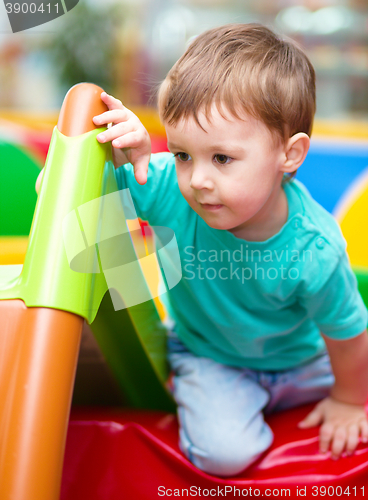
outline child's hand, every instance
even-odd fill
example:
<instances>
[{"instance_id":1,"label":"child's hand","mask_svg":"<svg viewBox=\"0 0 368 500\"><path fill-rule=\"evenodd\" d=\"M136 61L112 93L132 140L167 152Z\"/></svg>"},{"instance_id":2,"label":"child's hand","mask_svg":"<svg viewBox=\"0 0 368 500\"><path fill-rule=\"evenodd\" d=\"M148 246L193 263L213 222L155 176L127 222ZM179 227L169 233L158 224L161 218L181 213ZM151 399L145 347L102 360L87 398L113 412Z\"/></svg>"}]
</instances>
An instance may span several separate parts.
<instances>
[{"instance_id":1,"label":"child's hand","mask_svg":"<svg viewBox=\"0 0 368 500\"><path fill-rule=\"evenodd\" d=\"M109 110L93 118L95 125L101 126L110 123L114 124L110 128L97 136L97 140L102 143L112 141L113 151L113 160L116 168L125 163L129 162L133 164L134 168L135 178L139 184L145 184L147 180L147 174L151 151L151 144L149 134L140 121L129 109L125 108L121 102L105 92L102 92L101 97L102 101L108 106Z\"/></svg>"},{"instance_id":2,"label":"child's hand","mask_svg":"<svg viewBox=\"0 0 368 500\"><path fill-rule=\"evenodd\" d=\"M319 403L316 406L298 425L301 428L307 428L314 427L321 424L319 436L320 438L320 453L326 453L331 445L331 458L338 459L344 450L349 455L353 454L358 444L360 436L362 442L368 442L368 424L367 417L364 406L350 404L341 402L331 397L327 397Z\"/></svg>"}]
</instances>

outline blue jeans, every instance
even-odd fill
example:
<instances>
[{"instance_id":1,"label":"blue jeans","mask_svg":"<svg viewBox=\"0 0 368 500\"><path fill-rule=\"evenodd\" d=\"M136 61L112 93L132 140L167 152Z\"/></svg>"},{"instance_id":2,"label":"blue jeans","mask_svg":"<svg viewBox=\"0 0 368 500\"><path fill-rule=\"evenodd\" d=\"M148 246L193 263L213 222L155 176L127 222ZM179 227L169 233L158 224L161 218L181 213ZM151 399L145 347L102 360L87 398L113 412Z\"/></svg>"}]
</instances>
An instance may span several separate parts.
<instances>
[{"instance_id":1,"label":"blue jeans","mask_svg":"<svg viewBox=\"0 0 368 500\"><path fill-rule=\"evenodd\" d=\"M220 476L232 476L238 474L256 460L273 442L273 432L264 420L264 413L284 409L319 400L327 396L334 381L328 354L324 353L310 362L297 368L276 372L260 371L223 365L205 357L199 357L189 352L174 332L170 331L168 335L168 355L173 374L173 394L178 406L179 434L180 447L189 460L198 468L208 473Z\"/></svg>"}]
</instances>

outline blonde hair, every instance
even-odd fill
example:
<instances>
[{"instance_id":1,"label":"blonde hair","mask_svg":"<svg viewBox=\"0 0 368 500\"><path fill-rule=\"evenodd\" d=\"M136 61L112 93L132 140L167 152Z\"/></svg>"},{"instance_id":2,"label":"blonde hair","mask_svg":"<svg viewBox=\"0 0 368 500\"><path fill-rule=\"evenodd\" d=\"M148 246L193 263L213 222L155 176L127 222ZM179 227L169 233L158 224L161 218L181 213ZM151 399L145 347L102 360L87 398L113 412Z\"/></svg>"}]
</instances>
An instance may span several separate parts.
<instances>
[{"instance_id":1,"label":"blonde hair","mask_svg":"<svg viewBox=\"0 0 368 500\"><path fill-rule=\"evenodd\" d=\"M221 114L226 107L236 118L241 118L244 111L264 123L273 135L284 141L299 131L311 135L315 106L315 73L312 65L302 50L292 41L282 39L269 29L259 24L230 24L209 30L196 37L184 54L171 69L159 88L158 97L158 107L161 120L165 123L175 126L179 120L193 117L201 127L198 117L199 111L203 111L210 122L211 108L214 103Z\"/></svg>"}]
</instances>

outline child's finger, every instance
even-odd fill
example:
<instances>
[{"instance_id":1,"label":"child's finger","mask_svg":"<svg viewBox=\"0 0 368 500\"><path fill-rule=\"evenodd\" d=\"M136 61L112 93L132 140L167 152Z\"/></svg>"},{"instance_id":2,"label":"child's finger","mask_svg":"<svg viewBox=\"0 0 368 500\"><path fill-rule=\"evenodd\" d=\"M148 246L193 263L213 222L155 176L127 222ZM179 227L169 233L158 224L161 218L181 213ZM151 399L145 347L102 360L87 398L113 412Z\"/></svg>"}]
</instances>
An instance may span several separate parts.
<instances>
[{"instance_id":1,"label":"child's finger","mask_svg":"<svg viewBox=\"0 0 368 500\"><path fill-rule=\"evenodd\" d=\"M298 427L301 428L307 428L314 427L320 424L322 420L323 416L321 412L320 412L318 408L314 408L314 410L307 415L303 420L298 423Z\"/></svg>"},{"instance_id":2,"label":"child's finger","mask_svg":"<svg viewBox=\"0 0 368 500\"><path fill-rule=\"evenodd\" d=\"M347 432L345 426L341 426L336 428L334 434L332 443L331 448L331 458L336 459L338 459L341 455L343 450L344 450L347 440Z\"/></svg>"},{"instance_id":3,"label":"child's finger","mask_svg":"<svg viewBox=\"0 0 368 500\"><path fill-rule=\"evenodd\" d=\"M99 115L97 115L93 118L93 122L97 125L101 125L111 123L117 123L124 122L129 120L129 114L127 109L126 108L124 109L116 109L107 111Z\"/></svg>"},{"instance_id":4,"label":"child's finger","mask_svg":"<svg viewBox=\"0 0 368 500\"><path fill-rule=\"evenodd\" d=\"M357 424L353 424L349 427L348 431L346 447L346 451L348 455L352 454L355 450L358 444L359 440L359 425Z\"/></svg>"},{"instance_id":5,"label":"child's finger","mask_svg":"<svg viewBox=\"0 0 368 500\"><path fill-rule=\"evenodd\" d=\"M334 436L334 428L332 424L326 423L321 426L319 434L319 448L321 453L326 453L329 448L331 442Z\"/></svg>"},{"instance_id":6,"label":"child's finger","mask_svg":"<svg viewBox=\"0 0 368 500\"><path fill-rule=\"evenodd\" d=\"M360 423L361 442L366 443L368 442L368 424L367 420L362 420Z\"/></svg>"},{"instance_id":7,"label":"child's finger","mask_svg":"<svg viewBox=\"0 0 368 500\"><path fill-rule=\"evenodd\" d=\"M149 160L149 155L146 156L148 157L142 157L138 159L134 162L134 174L136 179L139 184L145 184L147 181L147 176Z\"/></svg>"},{"instance_id":8,"label":"child's finger","mask_svg":"<svg viewBox=\"0 0 368 500\"><path fill-rule=\"evenodd\" d=\"M124 108L124 107L121 101L106 93L107 92L102 92L101 95L101 99L109 108L110 109L119 109Z\"/></svg>"},{"instance_id":9,"label":"child's finger","mask_svg":"<svg viewBox=\"0 0 368 500\"><path fill-rule=\"evenodd\" d=\"M119 136L119 137L113 140L112 141L112 145L117 148L137 148L141 145L142 139L141 135L135 131L131 131ZM106 134L110 131L107 131L102 134L104 135Z\"/></svg>"},{"instance_id":10,"label":"child's finger","mask_svg":"<svg viewBox=\"0 0 368 500\"><path fill-rule=\"evenodd\" d=\"M128 134L133 132L132 122L122 122L102 132L96 136L97 140L101 143L106 143L104 142L112 141L113 146L118 148L125 147L129 147L124 144L123 146L123 137Z\"/></svg>"}]
</instances>

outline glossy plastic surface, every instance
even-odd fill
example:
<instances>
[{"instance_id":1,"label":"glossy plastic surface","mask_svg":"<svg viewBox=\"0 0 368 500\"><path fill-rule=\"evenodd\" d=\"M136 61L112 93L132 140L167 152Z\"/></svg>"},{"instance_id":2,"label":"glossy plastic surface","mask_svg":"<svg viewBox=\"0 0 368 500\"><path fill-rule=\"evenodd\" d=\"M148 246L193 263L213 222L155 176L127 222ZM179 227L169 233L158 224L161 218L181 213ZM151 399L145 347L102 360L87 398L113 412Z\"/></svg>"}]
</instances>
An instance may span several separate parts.
<instances>
[{"instance_id":1,"label":"glossy plastic surface","mask_svg":"<svg viewBox=\"0 0 368 500\"><path fill-rule=\"evenodd\" d=\"M74 166L64 158L61 163L57 161L58 150L63 150L59 140L59 147L49 153L46 175L51 188L39 197L31 229L29 245L21 277L3 280L0 286L0 320L0 500L58 500L66 433L83 320L82 316L53 308L49 301L54 299L63 289L65 282L62 275L53 276L65 259L59 236L56 248L50 234L57 235L61 228L63 196L71 187L65 184L61 187L56 185L57 173L69 171ZM35 290L46 299L27 305L48 307L27 307L20 297ZM21 270L21 266L5 266L10 270L8 278L14 269ZM68 98L62 106L68 107Z\"/></svg>"},{"instance_id":2,"label":"glossy plastic surface","mask_svg":"<svg viewBox=\"0 0 368 500\"><path fill-rule=\"evenodd\" d=\"M100 98L103 89L96 85L88 83L74 85L68 92L65 97L64 103L68 103L61 108L58 120L57 127L65 136L71 137L75 137L96 129L95 125L92 118L97 115L107 111L107 108Z\"/></svg>"},{"instance_id":3,"label":"glossy plastic surface","mask_svg":"<svg viewBox=\"0 0 368 500\"><path fill-rule=\"evenodd\" d=\"M226 498L237 498L246 496L282 496L280 492L270 495L274 489L289 488L290 494L283 497L296 498L296 489L306 487L306 498L319 498L323 495L313 496L312 486L330 486L350 489L350 497L342 494L341 498L354 498L354 485L357 493L356 498L362 498L360 487L367 486L368 464L368 445L359 445L355 455L335 461L331 460L329 453L323 455L318 452L318 429L300 430L296 424L313 408L311 404L291 410L270 415L267 420L275 434L274 444L253 466L234 478L216 478L202 472L189 462L178 448L178 431L176 417L172 414L111 410L81 410L73 412L69 426L63 475L61 500L79 500L84 497L90 500L149 500L162 497L175 496L174 490L188 489L192 487L199 489L212 489L232 487L232 491L228 490ZM165 495L158 495L159 487L173 490ZM261 490L251 495L250 488ZM234 495L235 486L242 492ZM201 496L212 496L202 491ZM326 493L326 497L338 498ZM220 493L215 498L222 498Z\"/></svg>"},{"instance_id":4,"label":"glossy plastic surface","mask_svg":"<svg viewBox=\"0 0 368 500\"><path fill-rule=\"evenodd\" d=\"M107 289L103 274L77 273L70 268L65 252L63 236L63 222L66 216L81 205L101 195L104 169L108 153L108 149L99 145L95 137L101 129L89 132L77 137L66 137L55 127L51 142L40 192L35 211L25 260L22 273L7 283L0 283L0 299L20 298L30 307L45 307L61 309L83 316L90 322L94 319L103 296Z\"/></svg>"},{"instance_id":5,"label":"glossy plastic surface","mask_svg":"<svg viewBox=\"0 0 368 500\"><path fill-rule=\"evenodd\" d=\"M43 308L27 308L21 300L0 301L0 432L0 500L58 500L65 439L81 333L83 322L82 318L67 312Z\"/></svg>"},{"instance_id":6,"label":"glossy plastic surface","mask_svg":"<svg viewBox=\"0 0 368 500\"><path fill-rule=\"evenodd\" d=\"M106 294L103 300L95 321L91 324L91 328L109 366L115 377L127 403L130 407L170 411L175 412L175 405L164 384L167 379L169 372L166 357L166 331L163 326L153 301L148 301L126 309L114 311L111 300L110 295Z\"/></svg>"}]
</instances>

